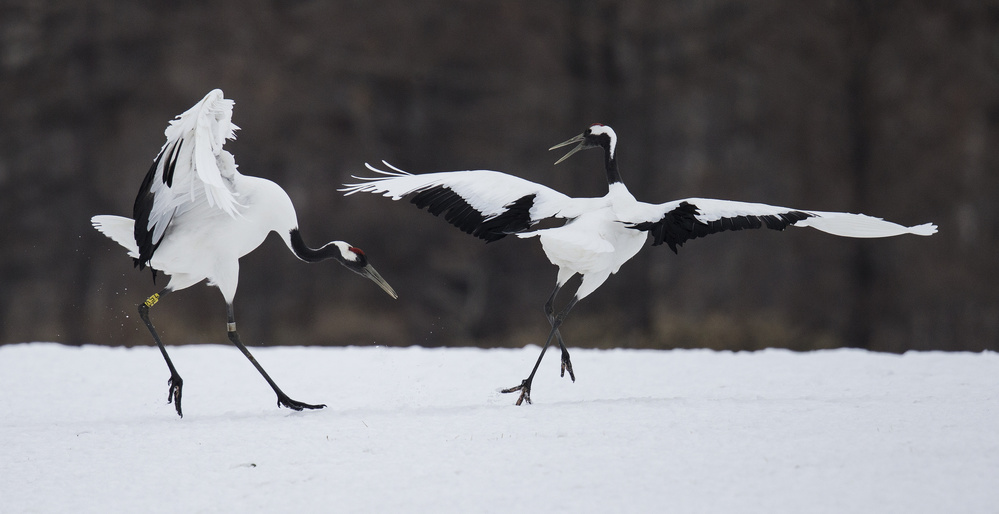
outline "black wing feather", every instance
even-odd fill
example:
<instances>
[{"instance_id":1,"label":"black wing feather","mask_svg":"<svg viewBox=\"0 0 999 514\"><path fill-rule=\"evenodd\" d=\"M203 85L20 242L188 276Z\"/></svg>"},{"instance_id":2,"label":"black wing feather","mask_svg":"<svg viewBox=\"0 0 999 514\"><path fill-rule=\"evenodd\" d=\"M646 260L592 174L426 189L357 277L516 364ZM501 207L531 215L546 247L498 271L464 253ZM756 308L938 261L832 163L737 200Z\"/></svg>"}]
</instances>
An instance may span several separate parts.
<instances>
[{"instance_id":1,"label":"black wing feather","mask_svg":"<svg viewBox=\"0 0 999 514\"><path fill-rule=\"evenodd\" d=\"M775 230L783 230L788 226L815 215L793 209L777 215L745 215L721 218L707 223L697 220L695 216L699 214L699 210L694 204L684 201L674 209L666 213L660 220L635 224L629 227L649 232L653 237L653 245L666 244L676 254L678 246L689 240L724 231L736 231L746 229L756 229L764 227Z\"/></svg>"},{"instance_id":2,"label":"black wing feather","mask_svg":"<svg viewBox=\"0 0 999 514\"><path fill-rule=\"evenodd\" d=\"M133 215L134 223L133 234L139 250L139 257L133 259L134 266L141 270L148 266L151 258L159 245L159 241L153 241L152 232L148 231L149 216L152 209L155 195L151 192L151 187L156 177L157 170L162 160L167 153L166 148L157 155L143 180L141 184L133 206ZM168 163L164 174L163 181L170 185L172 181L173 173L176 163L176 152L170 152ZM150 266L154 282L158 271ZM178 150L180 144L176 144L172 150Z\"/></svg>"},{"instance_id":3,"label":"black wing feather","mask_svg":"<svg viewBox=\"0 0 999 514\"><path fill-rule=\"evenodd\" d=\"M168 187L172 187L172 183L179 153L182 145L183 145L183 138L173 146L170 152L164 172L163 177L163 181Z\"/></svg>"},{"instance_id":4,"label":"black wing feather","mask_svg":"<svg viewBox=\"0 0 999 514\"><path fill-rule=\"evenodd\" d=\"M421 209L426 208L432 215L439 216L443 213L446 221L467 233L489 242L496 241L510 234L525 231L533 224L530 213L537 194L526 195L504 206L505 210L498 215L489 218L469 204L465 199L446 186L434 186L418 192L412 197L411 202Z\"/></svg>"}]
</instances>

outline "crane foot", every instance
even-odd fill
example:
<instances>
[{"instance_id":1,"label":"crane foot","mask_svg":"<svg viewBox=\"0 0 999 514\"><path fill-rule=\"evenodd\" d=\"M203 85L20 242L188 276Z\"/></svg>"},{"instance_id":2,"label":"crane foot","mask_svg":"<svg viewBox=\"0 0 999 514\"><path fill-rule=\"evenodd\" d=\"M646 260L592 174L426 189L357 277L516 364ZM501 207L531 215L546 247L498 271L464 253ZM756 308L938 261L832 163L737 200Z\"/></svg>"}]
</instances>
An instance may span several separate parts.
<instances>
[{"instance_id":1,"label":"crane foot","mask_svg":"<svg viewBox=\"0 0 999 514\"><path fill-rule=\"evenodd\" d=\"M530 397L531 383L531 379L526 379L518 386L501 390L502 393L512 393L518 391L522 392L521 393L515 405L520 406L525 401L529 404L533 404Z\"/></svg>"},{"instance_id":2,"label":"crane foot","mask_svg":"<svg viewBox=\"0 0 999 514\"><path fill-rule=\"evenodd\" d=\"M569 354L567 350L563 348L561 358L561 377L565 376L567 370L572 381L574 382L575 378Z\"/></svg>"},{"instance_id":3,"label":"crane foot","mask_svg":"<svg viewBox=\"0 0 999 514\"><path fill-rule=\"evenodd\" d=\"M179 416L183 418L181 402L182 396L183 379L177 374L173 373L171 377L168 381L169 388L168 393L168 403L173 403Z\"/></svg>"},{"instance_id":4,"label":"crane foot","mask_svg":"<svg viewBox=\"0 0 999 514\"><path fill-rule=\"evenodd\" d=\"M307 409L313 410L326 408L325 404L312 405L294 400L285 395L279 395L277 403L279 407L283 406L293 410L300 411Z\"/></svg>"}]
</instances>

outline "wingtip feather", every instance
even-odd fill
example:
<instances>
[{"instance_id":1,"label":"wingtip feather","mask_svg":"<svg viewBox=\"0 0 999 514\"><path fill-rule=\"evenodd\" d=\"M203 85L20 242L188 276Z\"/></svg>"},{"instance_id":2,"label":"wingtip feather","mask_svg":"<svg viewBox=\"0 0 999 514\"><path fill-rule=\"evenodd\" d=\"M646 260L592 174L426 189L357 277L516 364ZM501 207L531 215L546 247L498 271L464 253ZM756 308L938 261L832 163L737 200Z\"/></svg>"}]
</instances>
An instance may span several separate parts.
<instances>
[{"instance_id":1,"label":"wingtip feather","mask_svg":"<svg viewBox=\"0 0 999 514\"><path fill-rule=\"evenodd\" d=\"M910 228L910 233L916 235L925 236L929 236L935 234L938 230L938 225L931 223L926 223L924 224L918 225Z\"/></svg>"},{"instance_id":2,"label":"wingtip feather","mask_svg":"<svg viewBox=\"0 0 999 514\"><path fill-rule=\"evenodd\" d=\"M890 237L908 234L927 236L934 234L937 230L936 225L930 223L909 227L891 222L875 217L862 214L823 212L812 211L817 216L807 218L794 225L799 226L807 226L838 236L861 238L875 238Z\"/></svg>"}]
</instances>

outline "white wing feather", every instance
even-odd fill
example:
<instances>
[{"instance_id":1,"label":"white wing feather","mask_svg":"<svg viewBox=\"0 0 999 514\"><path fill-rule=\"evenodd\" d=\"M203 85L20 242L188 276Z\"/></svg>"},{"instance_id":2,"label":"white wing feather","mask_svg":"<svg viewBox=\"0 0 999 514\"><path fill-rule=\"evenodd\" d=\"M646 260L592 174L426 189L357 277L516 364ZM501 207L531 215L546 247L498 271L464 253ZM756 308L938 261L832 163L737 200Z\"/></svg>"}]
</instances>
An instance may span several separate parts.
<instances>
[{"instance_id":1,"label":"white wing feather","mask_svg":"<svg viewBox=\"0 0 999 514\"><path fill-rule=\"evenodd\" d=\"M162 148L156 173L150 185L150 190L155 196L149 216L148 229L152 231L153 241L159 241L171 218L185 212L198 202L203 201L233 217L237 217L239 204L231 187L231 180L236 170L236 164L231 154L222 149L226 139L234 139L237 126L230 121L234 102L225 98L222 90L216 89L207 94L200 102L170 122L164 133L167 139ZM175 153L176 162L170 184L163 179L170 162L170 156Z\"/></svg>"},{"instance_id":2,"label":"white wing feather","mask_svg":"<svg viewBox=\"0 0 999 514\"><path fill-rule=\"evenodd\" d=\"M824 232L839 236L859 238L874 238L889 237L907 234L927 236L937 233L937 225L929 223L908 227L878 218L862 214L857 214L833 212L806 211L816 216L798 222L793 226L811 227Z\"/></svg>"},{"instance_id":3,"label":"white wing feather","mask_svg":"<svg viewBox=\"0 0 999 514\"><path fill-rule=\"evenodd\" d=\"M345 185L341 190L346 195L362 192L378 194L397 200L414 193L436 187L443 187L452 191L488 219L502 214L510 203L528 195L536 195L530 213L531 219L535 221L551 217L570 218L580 215L588 204L597 199L575 199L548 187L514 176L495 171L483 170L440 172L413 175L382 161L391 171L378 169L366 163L366 168L382 176L372 177L351 177L365 182Z\"/></svg>"}]
</instances>

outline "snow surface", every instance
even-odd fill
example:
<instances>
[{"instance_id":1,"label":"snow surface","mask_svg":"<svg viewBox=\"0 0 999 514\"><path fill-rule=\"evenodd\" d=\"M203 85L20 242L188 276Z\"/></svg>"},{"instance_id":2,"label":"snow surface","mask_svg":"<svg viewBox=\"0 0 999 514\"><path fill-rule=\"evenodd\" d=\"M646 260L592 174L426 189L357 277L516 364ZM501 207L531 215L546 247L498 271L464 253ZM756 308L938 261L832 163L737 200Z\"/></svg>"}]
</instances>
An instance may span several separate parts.
<instances>
[{"instance_id":1,"label":"snow surface","mask_svg":"<svg viewBox=\"0 0 999 514\"><path fill-rule=\"evenodd\" d=\"M171 347L171 355L185 381L183 420L166 401L168 372L156 347L114 348L35 343L0 346L0 511L11 512L731 512L999 512L999 356L994 353L910 353L902 356L858 351L723 353L707 351L573 350L577 382L559 378L557 352L545 360L534 387L534 405L518 407L498 389L518 384L533 364L538 347L515 350L392 348L251 348L280 386L296 400L329 404L323 411L299 412L276 408L273 393L236 348L216 345Z\"/></svg>"}]
</instances>

